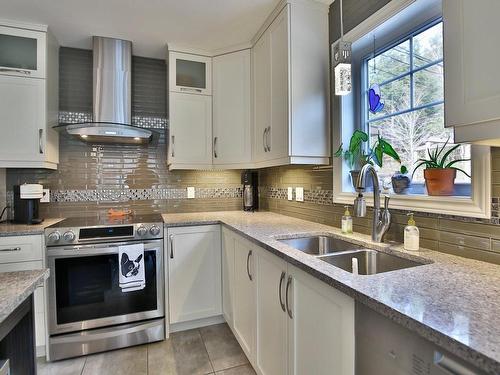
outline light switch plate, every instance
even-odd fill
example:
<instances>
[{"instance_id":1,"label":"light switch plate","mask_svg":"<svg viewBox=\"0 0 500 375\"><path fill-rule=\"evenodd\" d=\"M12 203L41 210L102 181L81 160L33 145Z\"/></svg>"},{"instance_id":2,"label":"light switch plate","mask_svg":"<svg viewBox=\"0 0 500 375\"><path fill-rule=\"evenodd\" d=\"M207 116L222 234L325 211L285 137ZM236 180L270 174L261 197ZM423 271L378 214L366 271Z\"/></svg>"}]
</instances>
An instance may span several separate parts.
<instances>
[{"instance_id":1,"label":"light switch plate","mask_svg":"<svg viewBox=\"0 0 500 375\"><path fill-rule=\"evenodd\" d=\"M294 200L293 199L293 187L288 187L287 199L290 201Z\"/></svg>"},{"instance_id":2,"label":"light switch plate","mask_svg":"<svg viewBox=\"0 0 500 375\"><path fill-rule=\"evenodd\" d=\"M187 187L187 198L190 199L195 198L195 188L193 187Z\"/></svg>"},{"instance_id":3,"label":"light switch plate","mask_svg":"<svg viewBox=\"0 0 500 375\"><path fill-rule=\"evenodd\" d=\"M304 200L303 191L303 187L296 187L295 189L295 193L296 201L301 202L305 201Z\"/></svg>"},{"instance_id":4,"label":"light switch plate","mask_svg":"<svg viewBox=\"0 0 500 375\"><path fill-rule=\"evenodd\" d=\"M43 189L43 196L40 200L41 203L49 203L50 201L50 189Z\"/></svg>"}]
</instances>

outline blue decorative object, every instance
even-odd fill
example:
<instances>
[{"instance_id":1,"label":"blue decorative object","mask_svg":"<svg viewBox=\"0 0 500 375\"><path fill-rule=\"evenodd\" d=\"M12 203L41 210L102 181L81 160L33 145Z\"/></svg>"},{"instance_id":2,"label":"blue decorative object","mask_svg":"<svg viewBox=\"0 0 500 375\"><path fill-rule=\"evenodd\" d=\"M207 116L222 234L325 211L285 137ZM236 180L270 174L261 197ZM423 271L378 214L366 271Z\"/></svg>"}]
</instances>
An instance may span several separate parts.
<instances>
[{"instance_id":1,"label":"blue decorative object","mask_svg":"<svg viewBox=\"0 0 500 375\"><path fill-rule=\"evenodd\" d=\"M378 84L374 84L370 87L368 95L369 103L369 109L371 113L375 114L379 112L384 108L384 104L381 100L381 95L380 88Z\"/></svg>"}]
</instances>

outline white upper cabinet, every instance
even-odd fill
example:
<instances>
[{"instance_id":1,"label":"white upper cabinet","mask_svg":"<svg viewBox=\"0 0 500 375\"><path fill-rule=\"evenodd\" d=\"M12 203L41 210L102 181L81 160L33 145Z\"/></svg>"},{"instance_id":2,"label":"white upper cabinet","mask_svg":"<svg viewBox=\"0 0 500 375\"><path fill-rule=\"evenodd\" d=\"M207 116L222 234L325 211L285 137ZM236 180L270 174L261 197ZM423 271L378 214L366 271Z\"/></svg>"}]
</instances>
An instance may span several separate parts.
<instances>
[{"instance_id":1,"label":"white upper cabinet","mask_svg":"<svg viewBox=\"0 0 500 375\"><path fill-rule=\"evenodd\" d=\"M170 92L169 97L170 101L169 106L169 137L168 164L170 169L196 169L211 168L212 164L212 96L188 94L175 92Z\"/></svg>"},{"instance_id":2,"label":"white upper cabinet","mask_svg":"<svg viewBox=\"0 0 500 375\"><path fill-rule=\"evenodd\" d=\"M208 95L212 95L212 77L212 58L199 55L176 52L170 52L168 61L169 67L169 91L195 94Z\"/></svg>"},{"instance_id":3,"label":"white upper cabinet","mask_svg":"<svg viewBox=\"0 0 500 375\"><path fill-rule=\"evenodd\" d=\"M0 25L0 51L3 51L0 55L0 74L37 78L46 78L46 33L42 31L38 31L14 28Z\"/></svg>"},{"instance_id":4,"label":"white upper cabinet","mask_svg":"<svg viewBox=\"0 0 500 375\"><path fill-rule=\"evenodd\" d=\"M289 164L328 164L330 155L329 95L328 16L328 7L318 2L289 0L284 7L274 12L258 33L253 47L254 59L254 138L253 143L254 163L255 167L264 167Z\"/></svg>"},{"instance_id":5,"label":"white upper cabinet","mask_svg":"<svg viewBox=\"0 0 500 375\"><path fill-rule=\"evenodd\" d=\"M0 126L2 130L2 136L0 140L0 168L43 168L56 169L59 161L58 154L58 134L51 128L58 124L58 44L50 33L44 27L37 27L41 30L29 30L4 25L0 25Z\"/></svg>"},{"instance_id":6,"label":"white upper cabinet","mask_svg":"<svg viewBox=\"0 0 500 375\"><path fill-rule=\"evenodd\" d=\"M500 145L500 76L498 72L498 62L500 58L500 48L498 44L498 36L500 32L500 25L497 18L500 13L500 2L496 0L478 0L474 1L460 0L443 0L444 41L445 103L445 124L449 127L455 127L455 142L476 142L485 144Z\"/></svg>"},{"instance_id":7,"label":"white upper cabinet","mask_svg":"<svg viewBox=\"0 0 500 375\"><path fill-rule=\"evenodd\" d=\"M268 155L268 145L269 139L267 135L270 127L271 122L270 101L271 103L270 78L270 39L267 32L257 41L253 48L253 72L254 102L253 141L253 161L257 163L266 160Z\"/></svg>"},{"instance_id":8,"label":"white upper cabinet","mask_svg":"<svg viewBox=\"0 0 500 375\"><path fill-rule=\"evenodd\" d=\"M250 106L251 86L251 58L249 49L213 57L213 164L218 167L233 168L244 168L249 166L251 162L251 110Z\"/></svg>"}]
</instances>

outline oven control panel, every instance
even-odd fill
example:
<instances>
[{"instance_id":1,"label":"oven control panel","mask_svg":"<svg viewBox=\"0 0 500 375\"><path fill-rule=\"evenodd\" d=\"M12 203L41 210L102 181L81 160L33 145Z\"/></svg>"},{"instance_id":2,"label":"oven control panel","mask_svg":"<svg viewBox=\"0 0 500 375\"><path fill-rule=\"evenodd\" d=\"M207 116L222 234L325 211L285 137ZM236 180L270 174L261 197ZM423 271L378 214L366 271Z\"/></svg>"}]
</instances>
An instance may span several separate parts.
<instances>
[{"instance_id":1,"label":"oven control panel","mask_svg":"<svg viewBox=\"0 0 500 375\"><path fill-rule=\"evenodd\" d=\"M136 224L131 224L81 227L49 227L45 229L45 241L47 246L53 246L70 245L94 243L126 241L152 239L163 239L163 223L138 223Z\"/></svg>"}]
</instances>

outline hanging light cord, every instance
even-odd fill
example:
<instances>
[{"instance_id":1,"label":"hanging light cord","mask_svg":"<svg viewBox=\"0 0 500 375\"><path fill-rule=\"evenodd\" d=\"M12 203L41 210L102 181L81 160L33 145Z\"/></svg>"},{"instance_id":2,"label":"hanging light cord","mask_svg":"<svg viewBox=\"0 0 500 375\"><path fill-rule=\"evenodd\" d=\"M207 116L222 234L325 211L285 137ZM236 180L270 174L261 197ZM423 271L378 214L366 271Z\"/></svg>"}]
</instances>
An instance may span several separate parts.
<instances>
[{"instance_id":1,"label":"hanging light cord","mask_svg":"<svg viewBox=\"0 0 500 375\"><path fill-rule=\"evenodd\" d=\"M344 1L340 0L340 19L341 35L341 41L343 41L343 34L344 36L343 29L343 2Z\"/></svg>"}]
</instances>

